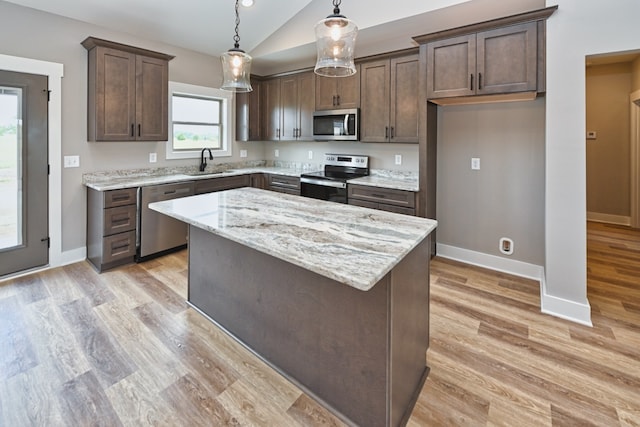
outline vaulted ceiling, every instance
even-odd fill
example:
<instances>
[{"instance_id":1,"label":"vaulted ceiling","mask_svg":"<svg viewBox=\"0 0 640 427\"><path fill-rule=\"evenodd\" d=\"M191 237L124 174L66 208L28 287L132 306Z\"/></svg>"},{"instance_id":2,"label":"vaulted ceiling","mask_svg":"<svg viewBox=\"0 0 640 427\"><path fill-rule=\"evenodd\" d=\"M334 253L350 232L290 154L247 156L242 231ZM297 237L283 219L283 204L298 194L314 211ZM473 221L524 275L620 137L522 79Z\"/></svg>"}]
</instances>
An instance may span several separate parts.
<instances>
[{"instance_id":1,"label":"vaulted ceiling","mask_svg":"<svg viewBox=\"0 0 640 427\"><path fill-rule=\"evenodd\" d=\"M6 0L13 3L86 22L113 30L216 56L232 47L235 21L233 0L184 0L178 1L154 0ZM545 0L404 0L391 2L380 0L344 0L340 6L341 12L356 23L360 29L356 47L356 56L360 57L413 46L412 36L545 7ZM317 21L332 13L332 0L255 0L255 4L248 8L240 7L240 46L254 58L254 72L264 75L313 65L315 60L314 27Z\"/></svg>"}]
</instances>

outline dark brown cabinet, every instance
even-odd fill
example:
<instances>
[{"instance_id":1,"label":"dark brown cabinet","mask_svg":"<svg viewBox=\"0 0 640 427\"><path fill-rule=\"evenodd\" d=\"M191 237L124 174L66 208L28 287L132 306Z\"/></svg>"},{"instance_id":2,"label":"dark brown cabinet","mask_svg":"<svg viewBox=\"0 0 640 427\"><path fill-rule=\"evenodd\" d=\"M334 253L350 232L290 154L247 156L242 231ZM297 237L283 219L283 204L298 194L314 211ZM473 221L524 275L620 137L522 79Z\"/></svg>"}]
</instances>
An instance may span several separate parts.
<instances>
[{"instance_id":1,"label":"dark brown cabinet","mask_svg":"<svg viewBox=\"0 0 640 427\"><path fill-rule=\"evenodd\" d=\"M195 195L214 192L250 186L250 175L236 175L238 176L218 177L209 179L197 180L195 182L195 189L194 193Z\"/></svg>"},{"instance_id":2,"label":"dark brown cabinet","mask_svg":"<svg viewBox=\"0 0 640 427\"><path fill-rule=\"evenodd\" d=\"M303 73L286 76L280 78L280 113L281 125L280 140L312 140L313 136L313 113L315 105L315 75L312 71Z\"/></svg>"},{"instance_id":3,"label":"dark brown cabinet","mask_svg":"<svg viewBox=\"0 0 640 427\"><path fill-rule=\"evenodd\" d=\"M262 87L262 93L264 101L263 105L264 111L264 140L279 140L281 135L281 120L280 116L281 112L280 107L280 92L281 82L279 78L274 78L263 82Z\"/></svg>"},{"instance_id":4,"label":"dark brown cabinet","mask_svg":"<svg viewBox=\"0 0 640 427\"><path fill-rule=\"evenodd\" d=\"M534 91L538 90L538 26L536 21L518 24L431 42L427 46L427 99L499 94Z\"/></svg>"},{"instance_id":5,"label":"dark brown cabinet","mask_svg":"<svg viewBox=\"0 0 640 427\"><path fill-rule=\"evenodd\" d=\"M265 175L262 173L254 173L250 175L250 187L261 189L265 189L266 187L266 182Z\"/></svg>"},{"instance_id":6,"label":"dark brown cabinet","mask_svg":"<svg viewBox=\"0 0 640 427\"><path fill-rule=\"evenodd\" d=\"M365 142L385 142L418 143L419 111L418 81L419 55L413 54L392 58L369 62L361 64L361 112L360 141Z\"/></svg>"},{"instance_id":7,"label":"dark brown cabinet","mask_svg":"<svg viewBox=\"0 0 640 427\"><path fill-rule=\"evenodd\" d=\"M122 264L133 262L136 250L137 188L132 188L106 191L102 192L89 188L87 195L87 259L99 272Z\"/></svg>"},{"instance_id":8,"label":"dark brown cabinet","mask_svg":"<svg viewBox=\"0 0 640 427\"><path fill-rule=\"evenodd\" d=\"M416 193L411 191L348 184L348 203L352 205L416 216Z\"/></svg>"},{"instance_id":9,"label":"dark brown cabinet","mask_svg":"<svg viewBox=\"0 0 640 427\"><path fill-rule=\"evenodd\" d=\"M292 176L280 175L269 174L267 180L268 184L267 189L278 192L297 195L300 195L300 178Z\"/></svg>"},{"instance_id":10,"label":"dark brown cabinet","mask_svg":"<svg viewBox=\"0 0 640 427\"><path fill-rule=\"evenodd\" d=\"M88 51L88 140L93 141L159 141L166 140L168 136L168 62L173 56L95 38L90 36L81 43Z\"/></svg>"},{"instance_id":11,"label":"dark brown cabinet","mask_svg":"<svg viewBox=\"0 0 640 427\"><path fill-rule=\"evenodd\" d=\"M241 141L259 141L263 139L262 130L262 116L261 112L262 106L262 81L252 78L251 83L253 89L251 92L237 93L236 96L236 140Z\"/></svg>"},{"instance_id":12,"label":"dark brown cabinet","mask_svg":"<svg viewBox=\"0 0 640 427\"><path fill-rule=\"evenodd\" d=\"M341 78L316 76L315 87L315 110L324 110L358 108L360 105L360 81L359 72L349 77L339 77ZM356 65L358 71L360 66Z\"/></svg>"}]
</instances>

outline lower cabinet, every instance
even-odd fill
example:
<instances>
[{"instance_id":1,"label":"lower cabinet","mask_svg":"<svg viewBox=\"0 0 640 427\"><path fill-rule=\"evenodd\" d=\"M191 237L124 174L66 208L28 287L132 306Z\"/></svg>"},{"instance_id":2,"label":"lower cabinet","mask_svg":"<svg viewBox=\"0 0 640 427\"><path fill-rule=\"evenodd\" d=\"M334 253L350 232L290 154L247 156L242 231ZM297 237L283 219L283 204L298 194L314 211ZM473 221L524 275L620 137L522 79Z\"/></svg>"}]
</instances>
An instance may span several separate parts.
<instances>
[{"instance_id":1,"label":"lower cabinet","mask_svg":"<svg viewBox=\"0 0 640 427\"><path fill-rule=\"evenodd\" d=\"M266 179L264 174L262 173L254 173L250 175L250 187L262 189L266 189Z\"/></svg>"},{"instance_id":2,"label":"lower cabinet","mask_svg":"<svg viewBox=\"0 0 640 427\"><path fill-rule=\"evenodd\" d=\"M411 191L348 184L348 204L358 206L398 213L416 216L416 193Z\"/></svg>"},{"instance_id":3,"label":"lower cabinet","mask_svg":"<svg viewBox=\"0 0 640 427\"><path fill-rule=\"evenodd\" d=\"M300 195L300 181L299 177L290 176L282 175L277 175L269 174L267 180L268 184L266 189L278 192L296 195Z\"/></svg>"},{"instance_id":4,"label":"lower cabinet","mask_svg":"<svg viewBox=\"0 0 640 427\"><path fill-rule=\"evenodd\" d=\"M105 191L103 192L88 188L87 199L87 259L99 272L123 264L133 262L136 250L137 188L133 188Z\"/></svg>"},{"instance_id":5,"label":"lower cabinet","mask_svg":"<svg viewBox=\"0 0 640 427\"><path fill-rule=\"evenodd\" d=\"M238 176L219 177L199 180L195 181L195 195L219 191L250 186L251 178L250 180L250 175L236 175Z\"/></svg>"}]
</instances>

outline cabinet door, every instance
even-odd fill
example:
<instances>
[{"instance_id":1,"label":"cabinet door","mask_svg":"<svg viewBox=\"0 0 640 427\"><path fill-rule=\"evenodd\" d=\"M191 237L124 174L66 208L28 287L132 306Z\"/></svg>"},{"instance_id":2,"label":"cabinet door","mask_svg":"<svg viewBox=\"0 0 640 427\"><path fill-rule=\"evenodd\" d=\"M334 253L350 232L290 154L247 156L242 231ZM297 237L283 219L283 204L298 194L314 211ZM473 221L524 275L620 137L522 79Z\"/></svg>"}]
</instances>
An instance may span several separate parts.
<instances>
[{"instance_id":1,"label":"cabinet door","mask_svg":"<svg viewBox=\"0 0 640 427\"><path fill-rule=\"evenodd\" d=\"M166 60L137 55L136 60L136 139L144 141L166 141L168 137L168 64Z\"/></svg>"},{"instance_id":2,"label":"cabinet door","mask_svg":"<svg viewBox=\"0 0 640 427\"><path fill-rule=\"evenodd\" d=\"M297 139L313 141L313 115L315 104L315 93L314 89L315 85L315 75L313 72L309 72L298 75L298 92L297 96L298 100L298 112Z\"/></svg>"},{"instance_id":3,"label":"cabinet door","mask_svg":"<svg viewBox=\"0 0 640 427\"><path fill-rule=\"evenodd\" d=\"M483 32L477 34L477 65L478 81L477 94L488 94L530 91L537 90L537 22L532 22Z\"/></svg>"},{"instance_id":4,"label":"cabinet door","mask_svg":"<svg viewBox=\"0 0 640 427\"><path fill-rule=\"evenodd\" d=\"M390 141L402 143L418 143L419 112L418 77L419 59L417 54L404 57L396 58L391 59L390 130Z\"/></svg>"},{"instance_id":5,"label":"cabinet door","mask_svg":"<svg viewBox=\"0 0 640 427\"><path fill-rule=\"evenodd\" d=\"M263 82L263 87L265 115L264 136L266 140L279 140L280 136L280 79L274 79Z\"/></svg>"},{"instance_id":6,"label":"cabinet door","mask_svg":"<svg viewBox=\"0 0 640 427\"><path fill-rule=\"evenodd\" d=\"M89 102L90 115L95 118L95 128L88 137L97 141L126 141L135 139L134 128L136 117L135 111L136 105L135 85L136 81L136 55L118 50L104 47L95 47L95 86L90 91L95 90L95 103Z\"/></svg>"},{"instance_id":7,"label":"cabinet door","mask_svg":"<svg viewBox=\"0 0 640 427\"><path fill-rule=\"evenodd\" d=\"M336 78L317 76L315 87L315 106L316 110L331 110L337 108L336 102L337 100L337 87L338 81L342 78Z\"/></svg>"},{"instance_id":8,"label":"cabinet door","mask_svg":"<svg viewBox=\"0 0 640 427\"><path fill-rule=\"evenodd\" d=\"M427 99L475 95L476 51L476 35L472 34L433 42L427 45Z\"/></svg>"},{"instance_id":9,"label":"cabinet door","mask_svg":"<svg viewBox=\"0 0 640 427\"><path fill-rule=\"evenodd\" d=\"M261 102L261 82L252 79L251 83L253 90L250 92L241 92L236 94L236 140L241 141L255 141L261 139L261 116L260 112Z\"/></svg>"},{"instance_id":10,"label":"cabinet door","mask_svg":"<svg viewBox=\"0 0 640 427\"><path fill-rule=\"evenodd\" d=\"M356 108L360 107L360 78L359 74L361 69L360 65L356 65L357 73L349 77L335 78L336 82L337 106L341 109Z\"/></svg>"},{"instance_id":11,"label":"cabinet door","mask_svg":"<svg viewBox=\"0 0 640 427\"><path fill-rule=\"evenodd\" d=\"M298 79L296 75L289 76L283 77L280 80L280 89L281 121L282 125L280 137L280 140L296 140L298 123L298 114L297 107L298 101L297 97L298 93Z\"/></svg>"},{"instance_id":12,"label":"cabinet door","mask_svg":"<svg viewBox=\"0 0 640 427\"><path fill-rule=\"evenodd\" d=\"M390 131L389 121L390 77L390 61L388 59L361 64L361 90L360 142L385 142L389 141Z\"/></svg>"}]
</instances>

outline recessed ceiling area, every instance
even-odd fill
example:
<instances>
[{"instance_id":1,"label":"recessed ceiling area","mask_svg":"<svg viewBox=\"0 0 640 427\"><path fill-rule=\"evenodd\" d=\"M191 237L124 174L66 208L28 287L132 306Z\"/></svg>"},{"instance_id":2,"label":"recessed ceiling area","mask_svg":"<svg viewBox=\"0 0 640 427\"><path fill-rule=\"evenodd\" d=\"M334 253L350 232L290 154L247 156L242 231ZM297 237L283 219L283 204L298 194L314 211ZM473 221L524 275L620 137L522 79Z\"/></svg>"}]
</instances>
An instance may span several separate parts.
<instances>
[{"instance_id":1,"label":"recessed ceiling area","mask_svg":"<svg viewBox=\"0 0 640 427\"><path fill-rule=\"evenodd\" d=\"M232 47L235 23L234 0L163 2L152 0L6 0L12 3L86 22L112 30L216 56ZM341 13L355 22L360 30L356 44L356 58L415 46L410 37L546 7L544 0L406 0L391 3L386 0L343 0L340 6ZM314 25L333 12L332 0L254 0L253 7L240 7L240 47L253 57L253 73L264 75L312 66L315 60Z\"/></svg>"}]
</instances>

